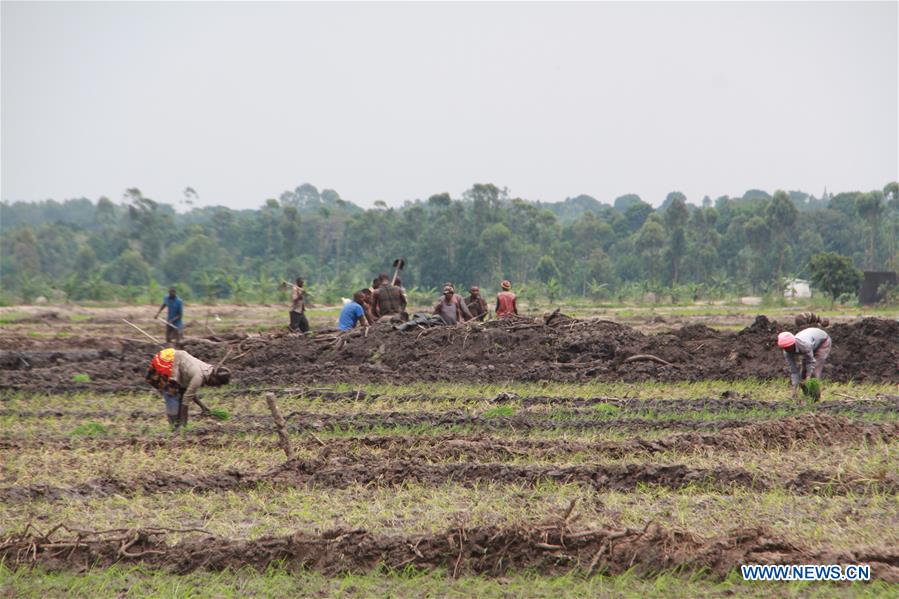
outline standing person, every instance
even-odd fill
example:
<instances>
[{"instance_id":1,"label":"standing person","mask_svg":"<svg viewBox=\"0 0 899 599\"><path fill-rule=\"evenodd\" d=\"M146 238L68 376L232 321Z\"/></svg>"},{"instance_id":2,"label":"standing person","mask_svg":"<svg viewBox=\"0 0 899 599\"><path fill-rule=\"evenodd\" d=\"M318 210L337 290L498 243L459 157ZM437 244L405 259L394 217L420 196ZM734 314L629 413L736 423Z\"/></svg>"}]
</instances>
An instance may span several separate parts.
<instances>
[{"instance_id":1,"label":"standing person","mask_svg":"<svg viewBox=\"0 0 899 599\"><path fill-rule=\"evenodd\" d=\"M230 380L230 371L224 367L216 367L202 361L185 351L168 348L157 353L151 361L146 376L146 380L161 391L165 402L168 421L173 429L186 426L189 412L189 401L197 403L205 414L211 411L198 399L197 392L201 386L218 386L228 384Z\"/></svg>"},{"instance_id":2,"label":"standing person","mask_svg":"<svg viewBox=\"0 0 899 599\"><path fill-rule=\"evenodd\" d=\"M809 327L794 335L788 332L781 332L777 339L778 347L783 350L784 356L790 371L792 398L797 399L797 386L811 376L820 378L832 345L830 336L824 330L814 327ZM801 358L797 363L797 356Z\"/></svg>"},{"instance_id":3,"label":"standing person","mask_svg":"<svg viewBox=\"0 0 899 599\"><path fill-rule=\"evenodd\" d=\"M380 285L373 293L372 302L372 310L374 317L379 319L396 315L403 315L406 309L407 303L406 297L404 291L400 285L401 281L397 278L396 285L392 284L387 275L382 273Z\"/></svg>"},{"instance_id":4,"label":"standing person","mask_svg":"<svg viewBox=\"0 0 899 599\"><path fill-rule=\"evenodd\" d=\"M160 307L154 318L155 319L159 317L163 309L167 309L166 324L166 343L171 343L180 348L183 343L183 301L177 296L176 287L170 287L168 291L168 295L164 298Z\"/></svg>"},{"instance_id":5,"label":"standing person","mask_svg":"<svg viewBox=\"0 0 899 599\"><path fill-rule=\"evenodd\" d=\"M478 286L470 286L470 295L465 301L466 304L473 319L483 321L486 317L488 313L488 308L486 300L480 295L480 291Z\"/></svg>"},{"instance_id":6,"label":"standing person","mask_svg":"<svg viewBox=\"0 0 899 599\"><path fill-rule=\"evenodd\" d=\"M439 302L434 307L433 313L440 316L447 325L452 325L472 318L467 306L460 296L455 296L453 285L445 285L443 289L443 296Z\"/></svg>"},{"instance_id":7,"label":"standing person","mask_svg":"<svg viewBox=\"0 0 899 599\"><path fill-rule=\"evenodd\" d=\"M518 315L516 296L511 290L511 283L507 280L502 280L501 285L502 291L497 294L495 311L498 318L502 318L514 314Z\"/></svg>"},{"instance_id":8,"label":"standing person","mask_svg":"<svg viewBox=\"0 0 899 599\"><path fill-rule=\"evenodd\" d=\"M305 315L305 299L304 280L298 276L292 288L290 314L290 323L289 328L293 331L299 330L303 333L307 333L310 329L307 317Z\"/></svg>"},{"instance_id":9,"label":"standing person","mask_svg":"<svg viewBox=\"0 0 899 599\"><path fill-rule=\"evenodd\" d=\"M353 294L353 299L344 306L340 314L338 322L338 327L340 331L347 331L356 327L357 323L361 320L363 321L363 326L366 326L366 321L365 310L362 305L365 301L362 292L357 292Z\"/></svg>"}]
</instances>

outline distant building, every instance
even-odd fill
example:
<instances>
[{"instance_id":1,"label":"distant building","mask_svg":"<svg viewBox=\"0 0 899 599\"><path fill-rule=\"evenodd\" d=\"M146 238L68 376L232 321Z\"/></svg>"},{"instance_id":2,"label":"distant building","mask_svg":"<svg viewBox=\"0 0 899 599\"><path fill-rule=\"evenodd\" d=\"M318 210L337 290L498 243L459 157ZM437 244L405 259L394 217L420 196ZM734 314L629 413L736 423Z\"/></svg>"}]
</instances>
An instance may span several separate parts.
<instances>
[{"instance_id":1,"label":"distant building","mask_svg":"<svg viewBox=\"0 0 899 599\"><path fill-rule=\"evenodd\" d=\"M811 290L809 281L801 279L791 279L786 281L786 284L783 297L795 299L811 298Z\"/></svg>"}]
</instances>

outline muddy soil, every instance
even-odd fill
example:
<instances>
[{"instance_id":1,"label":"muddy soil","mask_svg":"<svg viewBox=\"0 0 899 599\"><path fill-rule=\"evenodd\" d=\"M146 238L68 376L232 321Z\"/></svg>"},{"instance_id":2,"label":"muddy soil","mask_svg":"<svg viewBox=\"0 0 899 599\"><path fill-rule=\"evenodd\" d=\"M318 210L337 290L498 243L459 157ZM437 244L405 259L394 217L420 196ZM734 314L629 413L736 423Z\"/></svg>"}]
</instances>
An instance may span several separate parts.
<instances>
[{"instance_id":1,"label":"muddy soil","mask_svg":"<svg viewBox=\"0 0 899 599\"><path fill-rule=\"evenodd\" d=\"M424 459L439 460L456 459L485 460L524 457L537 460L562 459L576 453L585 453L617 458L666 452L742 451L792 448L800 445L827 446L861 443L869 444L888 443L899 439L899 422L872 423L852 420L843 416L810 415L803 417L792 417L758 422L710 433L686 432L655 439L636 438L620 441L605 441L595 442L558 439L486 437L482 434L446 434L421 437L388 435L339 437L323 440L306 436L292 439L294 446L319 451L321 457L371 451L392 459ZM245 446L257 448L264 446L279 447L274 439L246 438L236 435L225 435L206 429L193 429L185 434L153 437L140 436L91 438L82 443L69 436L47 436L22 438L0 437L0 449L17 449L49 446L60 450L83 449L106 451L113 448L138 447L143 449L197 447L215 448Z\"/></svg>"},{"instance_id":2,"label":"muddy soil","mask_svg":"<svg viewBox=\"0 0 899 599\"><path fill-rule=\"evenodd\" d=\"M187 340L185 349L203 359L215 363L231 348L229 360L235 387L260 387L345 382L456 380L477 382L524 381L619 381L784 378L788 371L775 342L778 330L795 330L793 323L777 324L760 315L752 325L736 333L722 332L697 324L664 333L646 335L629 326L605 320L579 320L558 316L548 322L524 317L489 322L401 332L382 322L363 334L362 329L339 335L298 336L278 334L250 337L239 333ZM116 392L145 389L142 377L157 346L135 340L108 338L101 347L92 339L89 347L71 346L63 338L57 347L19 348L14 344L0 352L0 390L22 389L51 392ZM825 373L825 380L881 382L899 381L899 321L868 318L848 324L834 324L827 328L833 339L833 349ZM88 374L92 382L79 384L71 379L76 374ZM626 360L648 354L657 359Z\"/></svg>"},{"instance_id":3,"label":"muddy soil","mask_svg":"<svg viewBox=\"0 0 899 599\"><path fill-rule=\"evenodd\" d=\"M182 574L198 570L237 570L247 565L261 571L276 563L293 571L309 570L331 575L366 572L380 566L397 571L409 566L421 569L444 569L455 577L461 574L502 575L511 570L530 570L541 573L621 574L632 569L641 575L673 570L704 571L721 578L742 564L870 563L873 578L892 582L899 581L899 555L894 548L862 548L845 552L806 549L760 528L730 530L716 538L705 539L680 530L670 530L650 521L643 529L618 529L572 530L560 516L559 521L530 528L498 528L490 526L451 529L441 533L415 535L375 534L362 530L332 530L320 534L299 532L283 537L267 537L250 541L195 535L174 545L165 542L169 532L163 529L110 531L98 533L62 531L44 535L30 530L10 537L0 545L0 560L12 566L39 565L49 570L83 570L120 564L137 563Z\"/></svg>"},{"instance_id":4,"label":"muddy soil","mask_svg":"<svg viewBox=\"0 0 899 599\"><path fill-rule=\"evenodd\" d=\"M381 457L327 456L317 459L296 459L288 461L267 472L243 472L233 469L208 475L178 475L162 472L151 472L127 479L110 476L98 477L73 486L56 486L44 484L0 487L0 501L12 505L20 505L38 500L51 501L185 491L204 493L253 489L261 485L280 487L301 487L321 489L343 489L354 485L399 486L412 483L436 486L451 483L474 486L486 483L496 483L534 486L546 481L587 485L598 491L631 491L639 486L652 485L675 490L696 484L724 494L737 487L761 492L781 486L795 493L829 495L879 493L896 494L899 489L899 476L889 475L880 480L818 470L807 470L780 479L754 474L742 468L723 467L701 468L678 464L633 464L535 465L465 462L429 463L438 457L423 450L414 459L385 459Z\"/></svg>"},{"instance_id":5,"label":"muddy soil","mask_svg":"<svg viewBox=\"0 0 899 599\"><path fill-rule=\"evenodd\" d=\"M526 409L541 406L557 408L553 413L541 412L531 412L536 416L542 415L548 418L577 417L592 419L597 416L597 406L607 405L615 408L614 413L620 415L687 415L705 413L713 414L751 412L755 416L767 414L829 414L848 415L899 414L899 396L882 396L873 400L833 400L810 405L795 401L762 401L747 399L686 399L682 400L619 398L577 398L521 397L513 401ZM135 410L119 412L99 410L71 410L59 409L33 410L9 408L0 408L0 417L33 418L43 419L56 418L87 420L159 420L160 412L151 410ZM341 416L312 412L294 411L288 413L284 418L307 422L314 421L319 415L331 422ZM270 415L266 413L248 414L244 413L233 416L238 420L245 422L270 422ZM481 398L473 398L464 403L484 407L490 404L502 404L507 402ZM415 411L416 415L436 416L447 412ZM385 418L391 418L399 414L414 412L384 413ZM149 403L159 403L152 394ZM201 415L194 415L199 418L209 418ZM216 404L207 398L207 403Z\"/></svg>"}]
</instances>

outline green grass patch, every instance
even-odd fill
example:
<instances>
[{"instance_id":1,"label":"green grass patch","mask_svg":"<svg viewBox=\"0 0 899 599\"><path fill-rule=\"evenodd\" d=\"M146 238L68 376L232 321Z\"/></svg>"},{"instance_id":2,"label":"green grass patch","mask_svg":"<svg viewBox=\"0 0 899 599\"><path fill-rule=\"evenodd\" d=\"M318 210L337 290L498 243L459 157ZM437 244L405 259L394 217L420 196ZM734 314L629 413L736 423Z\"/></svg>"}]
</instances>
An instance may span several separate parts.
<instances>
[{"instance_id":1,"label":"green grass patch","mask_svg":"<svg viewBox=\"0 0 899 599\"><path fill-rule=\"evenodd\" d=\"M509 417L514 416L519 412L514 406L499 406L485 411L481 414L481 418L490 419L501 417Z\"/></svg>"},{"instance_id":2,"label":"green grass patch","mask_svg":"<svg viewBox=\"0 0 899 599\"><path fill-rule=\"evenodd\" d=\"M95 422L88 422L77 426L71 433L72 436L93 437L107 434L107 428L102 424Z\"/></svg>"},{"instance_id":3,"label":"green grass patch","mask_svg":"<svg viewBox=\"0 0 899 599\"><path fill-rule=\"evenodd\" d=\"M833 598L850 596L862 598L892 596L895 587L881 581L845 584L793 582L772 583L744 582L736 570L722 580L698 574L668 572L646 577L630 572L616 576L584 576L574 572L565 575L543 576L533 572L511 572L501 577L462 575L455 579L444 569L424 571L411 568L392 572L381 569L362 574L348 574L332 577L306 571L293 572L274 565L262 572L249 568L216 572L198 572L182 575L149 568L120 565L81 573L57 572L25 568L11 569L0 563L0 594L23 597L95 597L99 596L180 598L313 596L318 597L389 597L393 598L468 597L492 598L524 597L537 598L614 597L641 599L674 599L698 597L800 597Z\"/></svg>"},{"instance_id":4,"label":"green grass patch","mask_svg":"<svg viewBox=\"0 0 899 599\"><path fill-rule=\"evenodd\" d=\"M801 384L800 387L806 400L813 402L820 401L822 389L821 381L815 377L811 377Z\"/></svg>"},{"instance_id":5,"label":"green grass patch","mask_svg":"<svg viewBox=\"0 0 899 599\"><path fill-rule=\"evenodd\" d=\"M29 312L11 311L0 314L0 325L10 324L14 324L30 316Z\"/></svg>"},{"instance_id":6,"label":"green grass patch","mask_svg":"<svg viewBox=\"0 0 899 599\"><path fill-rule=\"evenodd\" d=\"M212 416L218 420L223 421L230 419L230 414L226 410L218 408L212 408L210 411Z\"/></svg>"},{"instance_id":7,"label":"green grass patch","mask_svg":"<svg viewBox=\"0 0 899 599\"><path fill-rule=\"evenodd\" d=\"M593 409L596 413L609 416L610 415L618 415L622 409L620 407L612 404L604 403L598 403L593 406Z\"/></svg>"},{"instance_id":8,"label":"green grass patch","mask_svg":"<svg viewBox=\"0 0 899 599\"><path fill-rule=\"evenodd\" d=\"M92 381L89 375L85 373L79 373L72 376L71 379L73 382L80 383L87 383Z\"/></svg>"}]
</instances>

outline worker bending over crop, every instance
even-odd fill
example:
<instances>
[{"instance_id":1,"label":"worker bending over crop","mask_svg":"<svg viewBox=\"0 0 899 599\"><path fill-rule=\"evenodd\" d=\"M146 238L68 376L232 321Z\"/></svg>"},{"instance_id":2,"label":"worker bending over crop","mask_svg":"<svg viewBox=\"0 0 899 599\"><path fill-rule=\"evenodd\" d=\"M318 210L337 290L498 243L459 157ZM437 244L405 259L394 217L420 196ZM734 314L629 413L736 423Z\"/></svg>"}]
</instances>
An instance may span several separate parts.
<instances>
[{"instance_id":1,"label":"worker bending over crop","mask_svg":"<svg viewBox=\"0 0 899 599\"><path fill-rule=\"evenodd\" d=\"M797 398L797 387L811 376L820 378L832 345L830 336L824 330L814 327L809 327L794 335L789 332L781 332L777 339L778 347L782 349L791 374L792 398Z\"/></svg>"},{"instance_id":2,"label":"worker bending over crop","mask_svg":"<svg viewBox=\"0 0 899 599\"><path fill-rule=\"evenodd\" d=\"M192 401L199 406L204 414L212 413L198 398L197 393L201 386L219 386L227 384L230 380L230 371L224 367L216 367L202 361L185 351L169 348L158 352L152 359L146 375L146 381L161 391L165 402L167 418L173 429L186 426L188 419L188 402Z\"/></svg>"}]
</instances>

